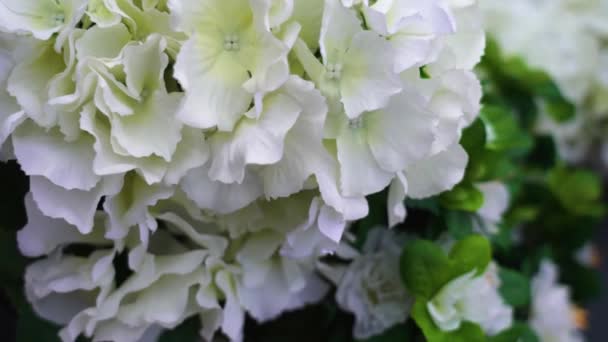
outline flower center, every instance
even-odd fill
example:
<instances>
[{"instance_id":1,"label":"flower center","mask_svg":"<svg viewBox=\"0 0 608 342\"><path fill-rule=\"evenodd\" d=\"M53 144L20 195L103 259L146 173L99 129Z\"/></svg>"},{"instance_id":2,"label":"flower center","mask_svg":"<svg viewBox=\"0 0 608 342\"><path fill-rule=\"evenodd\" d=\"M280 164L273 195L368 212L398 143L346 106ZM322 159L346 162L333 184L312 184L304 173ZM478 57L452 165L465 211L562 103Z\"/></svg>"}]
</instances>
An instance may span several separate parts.
<instances>
[{"instance_id":1,"label":"flower center","mask_svg":"<svg viewBox=\"0 0 608 342\"><path fill-rule=\"evenodd\" d=\"M51 22L56 25L60 25L64 23L65 21L65 15L62 13L57 13L51 17Z\"/></svg>"},{"instance_id":2,"label":"flower center","mask_svg":"<svg viewBox=\"0 0 608 342\"><path fill-rule=\"evenodd\" d=\"M335 63L337 64L327 64L326 68L327 76L331 79L335 80L340 79L343 66L339 63Z\"/></svg>"},{"instance_id":3,"label":"flower center","mask_svg":"<svg viewBox=\"0 0 608 342\"><path fill-rule=\"evenodd\" d=\"M224 41L224 49L227 51L238 51L240 48L238 35L234 34L229 34L225 36Z\"/></svg>"},{"instance_id":4,"label":"flower center","mask_svg":"<svg viewBox=\"0 0 608 342\"><path fill-rule=\"evenodd\" d=\"M351 129L358 129L363 127L363 119L360 115L359 117L349 120L348 124Z\"/></svg>"}]
</instances>

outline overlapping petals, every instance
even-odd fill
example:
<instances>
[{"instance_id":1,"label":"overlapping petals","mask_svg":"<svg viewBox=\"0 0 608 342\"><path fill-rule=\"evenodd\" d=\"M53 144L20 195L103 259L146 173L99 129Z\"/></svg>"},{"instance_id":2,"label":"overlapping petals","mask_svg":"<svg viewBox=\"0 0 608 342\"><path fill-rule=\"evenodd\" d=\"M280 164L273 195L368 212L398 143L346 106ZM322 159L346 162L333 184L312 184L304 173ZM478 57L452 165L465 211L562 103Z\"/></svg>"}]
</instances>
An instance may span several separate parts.
<instances>
[{"instance_id":1,"label":"overlapping petals","mask_svg":"<svg viewBox=\"0 0 608 342\"><path fill-rule=\"evenodd\" d=\"M477 31L478 13L474 2L427 1L251 0L80 0L0 0L0 141L4 158L14 156L31 181L26 201L29 221L19 234L19 247L26 256L41 257L30 266L25 278L28 297L40 315L64 325L60 338L71 342L83 334L96 340L133 341L174 328L189 317L198 316L202 324L201 336L210 341L219 330L232 341L242 340L245 314L263 322L325 297L330 285L316 274L319 258L334 253L351 260L358 255L344 242L351 222L368 216L367 196L389 188L389 220L392 227L406 219L405 197L425 198L450 189L462 179L468 158L458 141L462 130L476 118L481 96L479 82L471 72L484 44ZM395 288L394 296L386 299L386 310L365 301L365 312L358 317L357 336L368 337L408 317L394 302L408 297L389 275L395 269L395 255L383 255L368 262L364 255L352 264L368 264L366 273ZM360 304L345 284L338 297L345 307ZM392 261L386 269L373 270L373 263L386 257ZM75 255L69 247L77 243L92 252ZM363 275L353 273L344 277L361 283ZM372 317L372 327L363 322Z\"/></svg>"}]
</instances>

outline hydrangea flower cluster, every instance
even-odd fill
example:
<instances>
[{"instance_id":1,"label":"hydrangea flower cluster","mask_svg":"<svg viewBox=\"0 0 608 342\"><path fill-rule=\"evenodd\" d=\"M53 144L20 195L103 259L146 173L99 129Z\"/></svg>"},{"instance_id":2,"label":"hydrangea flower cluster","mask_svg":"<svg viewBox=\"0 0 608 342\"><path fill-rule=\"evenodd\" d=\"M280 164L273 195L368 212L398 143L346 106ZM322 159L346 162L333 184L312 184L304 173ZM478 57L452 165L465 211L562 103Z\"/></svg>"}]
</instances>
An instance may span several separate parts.
<instances>
[{"instance_id":1,"label":"hydrangea flower cluster","mask_svg":"<svg viewBox=\"0 0 608 342\"><path fill-rule=\"evenodd\" d=\"M608 26L605 19L608 15L608 4L604 1L561 0L551 1L518 0L514 1L482 1L481 5L486 29L506 53L512 56L520 56L533 68L547 72L556 83L564 96L576 106L576 116L568 122L558 123L547 115L542 116L538 126L540 132L550 134L555 137L561 157L571 162L579 162L587 157L592 146L600 144L604 163L608 166L608 126L606 122L608 115L608 46ZM552 22L559 22L561 25L548 25ZM515 20L522 24L512 25Z\"/></svg>"},{"instance_id":2,"label":"hydrangea flower cluster","mask_svg":"<svg viewBox=\"0 0 608 342\"><path fill-rule=\"evenodd\" d=\"M329 287L315 272L318 257L331 253L349 253L341 243L349 222L368 215L366 196L389 187L388 212L391 226L405 219L404 198L425 198L449 189L462 180L468 156L458 142L462 130L478 116L481 87L472 71L486 45L476 1L207 0L0 0L0 143L4 159L15 158L30 178L30 192L26 199L28 223L17 237L23 255L42 258L30 265L25 278L27 296L39 315L65 326L59 335L66 342L84 335L98 341L135 341L174 327L193 315L202 321L201 337L211 341L219 330L231 340L242 340L245 313L262 322L322 298ZM405 313L397 314L390 322L403 320Z\"/></svg>"}]
</instances>

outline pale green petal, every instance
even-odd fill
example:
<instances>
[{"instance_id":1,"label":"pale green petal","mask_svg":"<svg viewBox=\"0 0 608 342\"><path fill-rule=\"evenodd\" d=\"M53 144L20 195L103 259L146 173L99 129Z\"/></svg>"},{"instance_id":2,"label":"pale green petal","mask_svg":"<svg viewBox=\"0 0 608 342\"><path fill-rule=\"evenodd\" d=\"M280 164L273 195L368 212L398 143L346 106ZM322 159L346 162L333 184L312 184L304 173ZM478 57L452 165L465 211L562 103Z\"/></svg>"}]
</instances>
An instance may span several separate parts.
<instances>
[{"instance_id":1,"label":"pale green petal","mask_svg":"<svg viewBox=\"0 0 608 342\"><path fill-rule=\"evenodd\" d=\"M196 36L186 43L179 54L175 69L175 76L186 90L186 96L182 107L179 112L178 116L185 124L199 128L209 128L217 126L220 130L231 131L237 121L247 110L254 97L244 89L242 85L249 77L247 71L230 56L225 53L218 55L216 61L212 62L207 66L195 44Z\"/></svg>"},{"instance_id":2,"label":"pale green petal","mask_svg":"<svg viewBox=\"0 0 608 342\"><path fill-rule=\"evenodd\" d=\"M321 55L325 64L330 63L336 63L340 61L343 56L350 47L352 41L355 35L362 30L361 24L354 11L350 9L343 7L339 0L326 0L323 15L319 40Z\"/></svg>"},{"instance_id":3,"label":"pale green petal","mask_svg":"<svg viewBox=\"0 0 608 342\"><path fill-rule=\"evenodd\" d=\"M104 206L104 210L108 213L110 221L110 229L107 234L107 238L118 239L124 238L127 234L130 227L139 226L141 235L143 230L155 230L158 225L150 213L148 208L154 205L160 200L169 198L173 195L174 189L170 187L161 184L149 185L139 176L133 173L130 173L125 176L123 185L120 193L107 197Z\"/></svg>"},{"instance_id":4,"label":"pale green petal","mask_svg":"<svg viewBox=\"0 0 608 342\"><path fill-rule=\"evenodd\" d=\"M345 58L340 83L340 89L341 99L347 115L351 118L355 118L364 112L379 109L386 105L390 97L401 90L401 82L397 74L393 72L393 51L387 41L372 32L366 31L355 35Z\"/></svg>"},{"instance_id":5,"label":"pale green petal","mask_svg":"<svg viewBox=\"0 0 608 342\"><path fill-rule=\"evenodd\" d=\"M29 32L36 38L40 40L48 40L53 34L73 28L80 19L84 11L86 4L85 0L63 0L59 1L51 0L2 0L0 3L0 25L12 32Z\"/></svg>"},{"instance_id":6,"label":"pale green petal","mask_svg":"<svg viewBox=\"0 0 608 342\"><path fill-rule=\"evenodd\" d=\"M160 182L167 172L168 165L162 158L153 156L146 158L135 158L119 155L114 150L110 138L111 133L109 123L103 116L97 112L94 106L87 105L82 112L80 124L82 129L91 134L95 139L94 147L95 153L93 167L94 172L99 175L106 175L121 174L131 170L135 170L142 175L148 184L152 184Z\"/></svg>"},{"instance_id":7,"label":"pale green petal","mask_svg":"<svg viewBox=\"0 0 608 342\"><path fill-rule=\"evenodd\" d=\"M159 89L164 91L164 74L169 62L169 58L164 52L167 45L165 40L159 35L155 34L147 37L146 41L140 44L131 44L125 47L122 52L122 62L126 76L126 84L131 94L137 94L144 97L142 93L149 93ZM146 63L142 63L145 59Z\"/></svg>"},{"instance_id":8,"label":"pale green petal","mask_svg":"<svg viewBox=\"0 0 608 342\"><path fill-rule=\"evenodd\" d=\"M118 56L122 49L131 39L131 35L124 24L119 24L106 28L94 26L86 30L80 39L76 43L77 59L80 61L84 60L88 57L105 58L114 58Z\"/></svg>"},{"instance_id":9,"label":"pale green petal","mask_svg":"<svg viewBox=\"0 0 608 342\"><path fill-rule=\"evenodd\" d=\"M48 112L45 107L48 100L48 95L47 86L50 80L57 74L63 71L65 68L63 57L55 52L52 46L47 43L40 43L36 42L31 48L28 46L22 46L22 48L27 49L27 57L19 62L13 70L7 82L7 89L10 94L15 97L27 115L39 125L45 127L51 127L57 120L56 116Z\"/></svg>"},{"instance_id":10,"label":"pale green petal","mask_svg":"<svg viewBox=\"0 0 608 342\"><path fill-rule=\"evenodd\" d=\"M97 24L97 26L104 28L109 27L116 25L120 22L122 18L120 14L114 11L106 5L107 1L105 0L90 0L86 12L93 22Z\"/></svg>"},{"instance_id":11,"label":"pale green petal","mask_svg":"<svg viewBox=\"0 0 608 342\"><path fill-rule=\"evenodd\" d=\"M179 142L182 138L181 134L182 126L175 117L182 95L178 93L166 94L163 90L158 90L148 96L141 105L134 108L134 114L123 117L115 117L111 119L112 131L112 138L130 155L137 158L148 157L154 155L162 158L166 161L170 162Z\"/></svg>"},{"instance_id":12,"label":"pale green petal","mask_svg":"<svg viewBox=\"0 0 608 342\"><path fill-rule=\"evenodd\" d=\"M294 0L294 6L292 20L297 21L302 27L300 34L302 39L311 50L316 51L319 46L319 40L324 7L324 0Z\"/></svg>"}]
</instances>

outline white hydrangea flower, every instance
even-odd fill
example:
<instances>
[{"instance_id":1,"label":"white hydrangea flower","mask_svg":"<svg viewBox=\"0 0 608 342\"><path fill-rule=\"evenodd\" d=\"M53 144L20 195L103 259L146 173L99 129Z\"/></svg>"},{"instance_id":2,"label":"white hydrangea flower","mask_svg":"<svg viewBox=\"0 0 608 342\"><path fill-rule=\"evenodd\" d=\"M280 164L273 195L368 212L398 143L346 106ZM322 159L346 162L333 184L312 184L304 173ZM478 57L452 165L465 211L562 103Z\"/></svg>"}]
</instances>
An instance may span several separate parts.
<instances>
[{"instance_id":1,"label":"white hydrangea flower","mask_svg":"<svg viewBox=\"0 0 608 342\"><path fill-rule=\"evenodd\" d=\"M513 309L505 304L498 290L500 283L497 266L493 263L488 266L483 275L477 276L475 270L454 279L444 286L427 304L428 311L434 323L443 331L453 331L458 329L463 321L470 321L480 325L484 332L492 336L511 326L513 319Z\"/></svg>"},{"instance_id":2,"label":"white hydrangea flower","mask_svg":"<svg viewBox=\"0 0 608 342\"><path fill-rule=\"evenodd\" d=\"M82 0L3 0L0 3L0 27L11 32L26 32L32 34L36 39L43 40L49 40L53 34L59 33L59 37L56 40L55 49L59 50L63 42L81 19L86 9L87 1Z\"/></svg>"},{"instance_id":3,"label":"white hydrangea flower","mask_svg":"<svg viewBox=\"0 0 608 342\"><path fill-rule=\"evenodd\" d=\"M190 36L179 53L175 67L175 76L186 91L186 98L178 115L183 122L194 127L205 128L215 127L223 131L232 131L236 122L248 109L255 96L259 98L266 92L275 90L288 78L288 71L281 62L285 61L289 46L272 34L266 20L270 6L267 0L189 1L169 1L169 5L175 18L176 28Z\"/></svg>"},{"instance_id":4,"label":"white hydrangea flower","mask_svg":"<svg viewBox=\"0 0 608 342\"><path fill-rule=\"evenodd\" d=\"M355 256L351 263L345 269L325 270L337 283L336 301L341 308L355 314L355 324L353 330L353 336L358 339L364 339L380 334L394 325L405 322L409 316L409 312L413 303L413 297L409 296L399 276L399 258L404 239L383 228L375 228L369 232L361 255Z\"/></svg>"},{"instance_id":5,"label":"white hydrangea flower","mask_svg":"<svg viewBox=\"0 0 608 342\"><path fill-rule=\"evenodd\" d=\"M402 88L397 75L393 70L392 65L394 60L392 47L387 41L374 32L363 30L361 23L354 10L343 7L338 0L327 0L325 4L319 41L322 64L314 57L303 42L296 43L296 52L307 73L331 100L339 100L344 106L344 110L349 119L355 119L365 111L371 111L379 109L385 106L391 96L398 93Z\"/></svg>"},{"instance_id":6,"label":"white hydrangea flower","mask_svg":"<svg viewBox=\"0 0 608 342\"><path fill-rule=\"evenodd\" d=\"M401 72L414 66L422 66L433 62L438 56L442 43L441 37L447 34L451 34L456 31L455 20L451 11L444 1L437 0L427 1L416 1L412 2L393 0L381 0L368 7L363 7L363 13L370 28L382 36L387 38L395 50L394 63L396 72Z\"/></svg>"},{"instance_id":7,"label":"white hydrangea flower","mask_svg":"<svg viewBox=\"0 0 608 342\"><path fill-rule=\"evenodd\" d=\"M542 341L570 342L583 341L584 339L582 335L577 329L574 313L574 308L570 300L570 296L568 287L558 284L558 271L557 266L546 260L541 263L539 271L532 281L532 308L530 322L531 326Z\"/></svg>"}]
</instances>

